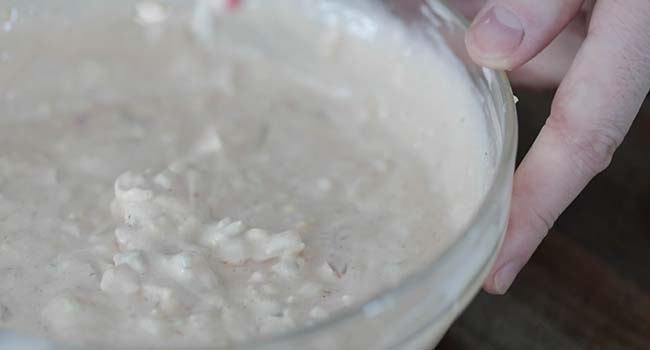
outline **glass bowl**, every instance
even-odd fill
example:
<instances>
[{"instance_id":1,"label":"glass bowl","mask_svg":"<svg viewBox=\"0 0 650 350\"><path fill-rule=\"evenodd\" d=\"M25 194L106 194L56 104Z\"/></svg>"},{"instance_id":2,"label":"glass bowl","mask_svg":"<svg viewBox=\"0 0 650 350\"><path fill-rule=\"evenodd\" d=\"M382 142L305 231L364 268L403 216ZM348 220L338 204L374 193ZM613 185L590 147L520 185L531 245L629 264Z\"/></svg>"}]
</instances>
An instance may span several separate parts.
<instances>
[{"instance_id":1,"label":"glass bowl","mask_svg":"<svg viewBox=\"0 0 650 350\"><path fill-rule=\"evenodd\" d=\"M441 1L429 0L376 0L375 2L386 9L395 17L407 24L408 30L418 35L424 34L430 38L432 45L446 45L462 64L473 82L487 119L485 123L493 166L489 191L464 232L436 261L403 278L398 285L387 289L366 302L343 310L320 322L284 333L261 337L234 345L233 349L424 349L434 347L454 320L477 293L499 250L506 228L510 201L516 142L516 115L513 95L505 74L479 67L472 62L465 50L464 39L468 22ZM31 50L29 42L7 47L2 44L4 37L20 34L22 28L37 24L45 18L74 23L81 18L101 18L101 13L107 10L131 17L136 1L118 0L108 2L81 0L0 0L0 102L0 118L23 108L35 108L33 103L21 104L11 91L22 70L30 70L29 62L13 62L12 57L16 50ZM0 349L30 346L40 348L71 348L0 332ZM170 8L170 17L183 12L190 1L168 0L158 2ZM30 83L48 85L46 74L39 80ZM36 101L39 96L27 96L25 102Z\"/></svg>"}]
</instances>

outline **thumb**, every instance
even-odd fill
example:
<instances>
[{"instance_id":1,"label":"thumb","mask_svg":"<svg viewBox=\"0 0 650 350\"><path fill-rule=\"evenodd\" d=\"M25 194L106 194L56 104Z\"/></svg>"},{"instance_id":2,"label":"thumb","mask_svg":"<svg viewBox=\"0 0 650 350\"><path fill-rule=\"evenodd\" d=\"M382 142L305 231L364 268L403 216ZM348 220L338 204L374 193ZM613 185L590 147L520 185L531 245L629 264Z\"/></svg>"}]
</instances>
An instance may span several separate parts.
<instances>
[{"instance_id":1,"label":"thumb","mask_svg":"<svg viewBox=\"0 0 650 350\"><path fill-rule=\"evenodd\" d=\"M471 26L466 39L468 52L478 64L497 69L511 70L519 67L535 56L553 40L571 21L579 13L584 0L490 0L478 14Z\"/></svg>"}]
</instances>

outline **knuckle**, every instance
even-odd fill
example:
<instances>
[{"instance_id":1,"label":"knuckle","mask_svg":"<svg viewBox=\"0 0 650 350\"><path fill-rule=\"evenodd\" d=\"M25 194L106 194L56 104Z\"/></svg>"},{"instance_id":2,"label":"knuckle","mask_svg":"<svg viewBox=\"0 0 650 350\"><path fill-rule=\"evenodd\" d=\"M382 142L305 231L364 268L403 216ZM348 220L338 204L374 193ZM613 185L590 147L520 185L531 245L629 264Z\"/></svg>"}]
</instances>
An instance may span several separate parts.
<instances>
[{"instance_id":1,"label":"knuckle","mask_svg":"<svg viewBox=\"0 0 650 350\"><path fill-rule=\"evenodd\" d=\"M528 186L519 184L521 185L515 187L513 193L513 202L525 204L512 209L516 211L516 215L511 215L509 226L520 232L527 232L526 237L527 240L533 240L538 244L545 238L557 219L559 212L555 212L553 207L545 207L536 203L532 203L528 201L531 197Z\"/></svg>"},{"instance_id":2,"label":"knuckle","mask_svg":"<svg viewBox=\"0 0 650 350\"><path fill-rule=\"evenodd\" d=\"M541 242L545 238L549 231L553 226L558 216L550 212L543 212L535 207L530 207L530 213L533 219L534 224L533 225L534 233L539 242Z\"/></svg>"},{"instance_id":3,"label":"knuckle","mask_svg":"<svg viewBox=\"0 0 650 350\"><path fill-rule=\"evenodd\" d=\"M600 121L592 121L587 125L583 125L586 123L573 123L567 119L567 115L560 107L560 111L551 114L545 125L550 128L559 136L568 156L582 173L592 176L601 172L609 166L616 150L620 144L627 130L627 126L623 123L619 123L608 119L604 119Z\"/></svg>"},{"instance_id":4,"label":"knuckle","mask_svg":"<svg viewBox=\"0 0 650 350\"><path fill-rule=\"evenodd\" d=\"M610 132L604 131L591 131L578 133L566 141L569 145L570 154L575 162L584 170L593 175L600 173L610 165L613 155L619 144L618 139L610 135Z\"/></svg>"}]
</instances>

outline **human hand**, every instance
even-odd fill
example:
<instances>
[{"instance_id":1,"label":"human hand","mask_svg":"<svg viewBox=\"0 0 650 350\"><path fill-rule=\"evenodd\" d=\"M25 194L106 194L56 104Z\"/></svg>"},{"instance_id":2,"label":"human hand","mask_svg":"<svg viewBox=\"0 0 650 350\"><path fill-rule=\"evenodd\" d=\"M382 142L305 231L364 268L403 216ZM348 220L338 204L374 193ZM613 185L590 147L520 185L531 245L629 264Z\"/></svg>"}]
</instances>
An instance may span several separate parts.
<instances>
[{"instance_id":1,"label":"human hand","mask_svg":"<svg viewBox=\"0 0 650 350\"><path fill-rule=\"evenodd\" d=\"M508 70L513 83L542 86L560 84L553 102L550 115L532 147L516 171L514 182L511 215L505 241L495 264L484 285L486 291L497 294L505 293L558 217L583 189L593 177L608 166L615 150L624 138L650 89L650 0L486 0L451 0L452 5L474 20L466 39L468 51L477 64L497 69Z\"/></svg>"}]
</instances>

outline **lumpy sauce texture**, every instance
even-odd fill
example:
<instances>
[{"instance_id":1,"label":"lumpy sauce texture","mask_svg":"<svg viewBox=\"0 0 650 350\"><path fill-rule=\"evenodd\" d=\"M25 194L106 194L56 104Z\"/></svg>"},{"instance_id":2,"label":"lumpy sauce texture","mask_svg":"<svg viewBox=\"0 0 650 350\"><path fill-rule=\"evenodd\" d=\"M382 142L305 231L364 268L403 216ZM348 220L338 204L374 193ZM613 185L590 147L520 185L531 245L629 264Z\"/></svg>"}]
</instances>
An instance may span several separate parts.
<instances>
[{"instance_id":1,"label":"lumpy sauce texture","mask_svg":"<svg viewBox=\"0 0 650 350\"><path fill-rule=\"evenodd\" d=\"M173 17L154 4L139 5L135 20L107 12L96 18L81 18L78 23L23 26L4 39L12 59L0 67L0 76L15 77L1 88L6 102L0 121L0 328L72 343L107 343L113 345L225 345L262 334L280 332L313 323L397 283L407 273L435 259L458 235L477 207L486 189L485 170L489 162L481 134L483 114L461 65L445 51L408 36L403 28L378 14L374 17L341 1L246 1L233 14L224 12L203 1L190 13Z\"/></svg>"}]
</instances>

